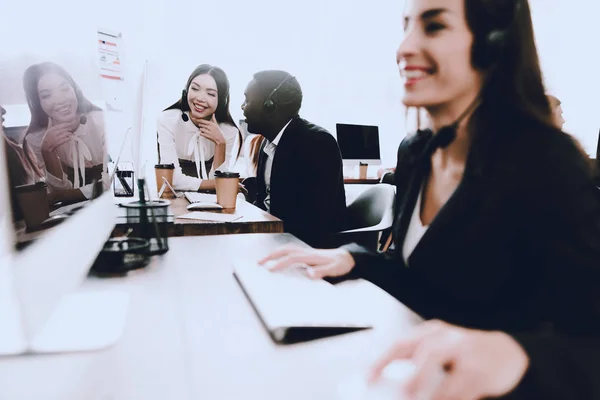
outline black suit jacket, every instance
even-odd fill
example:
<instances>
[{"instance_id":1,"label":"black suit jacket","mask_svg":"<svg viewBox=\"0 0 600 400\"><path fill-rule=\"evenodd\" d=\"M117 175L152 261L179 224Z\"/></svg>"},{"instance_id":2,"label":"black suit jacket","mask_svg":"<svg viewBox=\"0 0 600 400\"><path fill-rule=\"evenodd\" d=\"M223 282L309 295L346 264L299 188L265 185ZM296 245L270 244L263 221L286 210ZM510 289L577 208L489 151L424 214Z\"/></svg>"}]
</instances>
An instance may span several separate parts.
<instances>
[{"instance_id":1,"label":"black suit jacket","mask_svg":"<svg viewBox=\"0 0 600 400\"><path fill-rule=\"evenodd\" d=\"M284 132L276 149L271 171L270 194L270 213L284 221L284 230L291 233L312 246L325 246L329 235L344 230L346 215L346 205L341 154L335 138L326 130L299 117L294 117ZM266 188L264 174L267 157L261 146L257 172L257 199L255 204L265 210L264 202L266 195Z\"/></svg>"},{"instance_id":2,"label":"black suit jacket","mask_svg":"<svg viewBox=\"0 0 600 400\"><path fill-rule=\"evenodd\" d=\"M394 230L395 254L375 255L355 245L347 246L357 262L351 276L367 278L427 319L435 318L466 327L506 331L522 344L530 356L531 365L525 378L510 397L536 399L579 399L600 398L600 379L596 376L600 371L600 206L596 200L592 175L584 158L571 138L563 133L522 120L494 139L475 139L461 183L437 215L405 264L402 255L402 245L421 185L429 173L430 159L426 149L432 134L424 131L404 141L399 147L395 181L397 187L396 220Z\"/></svg>"}]
</instances>

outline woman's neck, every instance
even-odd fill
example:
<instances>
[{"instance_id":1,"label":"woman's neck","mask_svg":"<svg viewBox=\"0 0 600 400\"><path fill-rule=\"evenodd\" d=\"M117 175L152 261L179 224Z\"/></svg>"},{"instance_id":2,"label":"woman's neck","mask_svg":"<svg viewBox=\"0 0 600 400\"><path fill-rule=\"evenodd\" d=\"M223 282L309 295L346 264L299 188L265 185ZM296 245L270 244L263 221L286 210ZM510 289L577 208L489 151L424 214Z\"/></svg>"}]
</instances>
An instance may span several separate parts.
<instances>
[{"instance_id":1,"label":"woman's neck","mask_svg":"<svg viewBox=\"0 0 600 400\"><path fill-rule=\"evenodd\" d=\"M441 128L457 124L456 129L456 138L446 147L438 150L442 159L449 161L464 163L467 158L471 142L471 136L468 130L468 123L474 111L478 107L477 98L471 98L461 101L456 101L450 104L427 108L427 112L434 132L438 132Z\"/></svg>"}]
</instances>

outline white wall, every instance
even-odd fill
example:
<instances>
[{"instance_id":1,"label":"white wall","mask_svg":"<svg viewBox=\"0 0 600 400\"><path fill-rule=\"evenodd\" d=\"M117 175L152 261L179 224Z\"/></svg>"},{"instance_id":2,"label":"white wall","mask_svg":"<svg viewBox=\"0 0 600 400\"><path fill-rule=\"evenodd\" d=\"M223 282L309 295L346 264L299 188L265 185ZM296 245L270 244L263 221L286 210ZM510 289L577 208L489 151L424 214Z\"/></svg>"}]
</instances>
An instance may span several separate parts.
<instances>
[{"instance_id":1,"label":"white wall","mask_svg":"<svg viewBox=\"0 0 600 400\"><path fill-rule=\"evenodd\" d=\"M596 1L574 0L533 0L532 11L536 39L548 90L561 100L566 122L564 129L578 139L589 154L595 156L600 125L600 34L597 29L597 18L600 13L600 3Z\"/></svg>"},{"instance_id":2,"label":"white wall","mask_svg":"<svg viewBox=\"0 0 600 400\"><path fill-rule=\"evenodd\" d=\"M123 32L125 48L126 90L125 113L113 117L109 147L114 154L120 145L119 139L135 114L134 96L144 59L149 59L148 84L146 93L142 159L155 162L156 114L179 97L189 73L197 64L210 63L222 67L231 79L231 110L236 121L243 116L240 109L245 87L254 72L263 69L284 69L298 77L305 97L301 115L335 133L335 122L380 125L383 164L394 165L397 145L407 132L401 100L402 89L395 63L395 51L402 37L402 1L372 0L367 4L357 0L307 0L293 5L274 0L191 2L187 0L105 0L100 8L94 3L77 0L57 0L52 2L36 2L36 18L32 19L29 2L12 2L9 10L2 9L2 38L44 37L43 26L85 27L100 26ZM562 100L567 130L578 138L589 153L595 151L599 126L597 93L600 93L600 81L595 70L600 63L600 53L593 20L600 10L599 4L582 0L532 0L534 23L543 69L549 89Z\"/></svg>"},{"instance_id":3,"label":"white wall","mask_svg":"<svg viewBox=\"0 0 600 400\"><path fill-rule=\"evenodd\" d=\"M363 2L334 0L330 1L310 0L283 8L281 2L273 0L241 1L227 0L195 6L187 1L173 0L165 11L165 53L150 56L149 90L145 140L155 140L155 132L151 127L156 119L155 115L178 98L190 72L197 64L208 63L220 66L229 76L231 87L231 110L235 121L242 118L241 106L245 87L255 72L264 69L284 69L295 75L303 88L304 100L301 115L335 133L336 122L380 125L383 162L394 164L397 144L404 135L403 115L400 99L401 87L395 64L395 50L398 44L401 3L384 0L373 0L366 9ZM182 8L191 17L182 19Z\"/></svg>"}]
</instances>

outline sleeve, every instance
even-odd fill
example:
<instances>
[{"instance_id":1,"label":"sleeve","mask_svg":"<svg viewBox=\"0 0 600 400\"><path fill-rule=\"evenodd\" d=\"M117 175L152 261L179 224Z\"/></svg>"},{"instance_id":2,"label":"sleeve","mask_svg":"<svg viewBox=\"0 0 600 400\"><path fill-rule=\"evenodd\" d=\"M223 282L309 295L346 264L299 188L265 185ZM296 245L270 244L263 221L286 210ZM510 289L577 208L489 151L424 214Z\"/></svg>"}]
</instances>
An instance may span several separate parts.
<instances>
[{"instance_id":1,"label":"sleeve","mask_svg":"<svg viewBox=\"0 0 600 400\"><path fill-rule=\"evenodd\" d=\"M106 146L106 137L104 121L104 113L100 111L89 112L88 117L90 121L89 125L95 131L86 133L88 134L99 135L99 140L94 143L100 147L99 157L97 146L91 146L90 150L92 153L92 164L99 161L102 165L102 173L101 178L103 191L108 191L110 188L110 182L107 170L108 150ZM62 180L47 172L46 177L46 181L51 191L56 190L68 190L73 189L73 183L68 180L67 175L63 172ZM80 192L88 199L92 199L94 192L94 184L92 183L79 188ZM79 136L82 135L81 131L86 128L80 124L74 133Z\"/></svg>"},{"instance_id":2,"label":"sleeve","mask_svg":"<svg viewBox=\"0 0 600 400\"><path fill-rule=\"evenodd\" d=\"M530 195L523 199L529 214L527 237L534 243L533 251L539 253L544 262L540 280L555 290L552 320L552 326L542 332L511 333L529 355L530 367L524 378L510 398L521 399L529 398L564 399L600 399L600 381L597 376L600 366L600 207L591 171L584 158L577 149L573 141L558 144L543 164L550 170L527 183L536 190L529 190Z\"/></svg>"},{"instance_id":3,"label":"sleeve","mask_svg":"<svg viewBox=\"0 0 600 400\"><path fill-rule=\"evenodd\" d=\"M68 179L67 174L63 172L62 177L57 177L52 174L46 170L46 182L50 191L66 190L73 189L73 184Z\"/></svg>"},{"instance_id":4,"label":"sleeve","mask_svg":"<svg viewBox=\"0 0 600 400\"><path fill-rule=\"evenodd\" d=\"M231 171L234 165L233 164L237 158L238 140L238 135L239 131L236 127L229 124L222 123L224 124L218 124L226 140L225 160L222 165L218 166L213 165L209 174L210 179L214 179L214 172L226 165L226 170Z\"/></svg>"},{"instance_id":5,"label":"sleeve","mask_svg":"<svg viewBox=\"0 0 600 400\"><path fill-rule=\"evenodd\" d=\"M160 162L164 164L174 164L175 168L173 180L174 189L181 190L198 191L202 180L198 178L188 176L183 174L179 163L179 159L177 155L175 143L175 133L168 119L163 114L158 118L157 129L158 143L160 155Z\"/></svg>"}]
</instances>

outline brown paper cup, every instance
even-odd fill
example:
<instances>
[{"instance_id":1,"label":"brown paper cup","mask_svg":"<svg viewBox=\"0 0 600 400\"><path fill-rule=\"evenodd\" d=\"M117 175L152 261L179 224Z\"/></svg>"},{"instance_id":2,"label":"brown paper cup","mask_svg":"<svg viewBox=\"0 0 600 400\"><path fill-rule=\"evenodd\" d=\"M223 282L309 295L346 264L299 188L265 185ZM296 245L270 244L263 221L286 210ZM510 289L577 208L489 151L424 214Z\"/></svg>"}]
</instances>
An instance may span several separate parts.
<instances>
[{"instance_id":1,"label":"brown paper cup","mask_svg":"<svg viewBox=\"0 0 600 400\"><path fill-rule=\"evenodd\" d=\"M45 220L49 218L49 208L47 190L47 186L45 182L39 182L34 184L17 186L14 188L19 206L21 210L28 230L34 230L40 227Z\"/></svg>"},{"instance_id":2,"label":"brown paper cup","mask_svg":"<svg viewBox=\"0 0 600 400\"><path fill-rule=\"evenodd\" d=\"M215 179L217 202L220 205L225 209L231 209L236 207L236 203L240 178L238 173L231 173L216 171L215 174Z\"/></svg>"},{"instance_id":3,"label":"brown paper cup","mask_svg":"<svg viewBox=\"0 0 600 400\"><path fill-rule=\"evenodd\" d=\"M157 193L161 189L164 183L163 178L164 176L171 186L173 186L174 164L156 164L155 167L156 183L157 189ZM167 187L163 193L161 197L165 197L169 193L172 191ZM171 195L175 195L172 192Z\"/></svg>"},{"instance_id":4,"label":"brown paper cup","mask_svg":"<svg viewBox=\"0 0 600 400\"><path fill-rule=\"evenodd\" d=\"M367 173L368 165L360 165L359 168L359 179L367 179Z\"/></svg>"}]
</instances>

